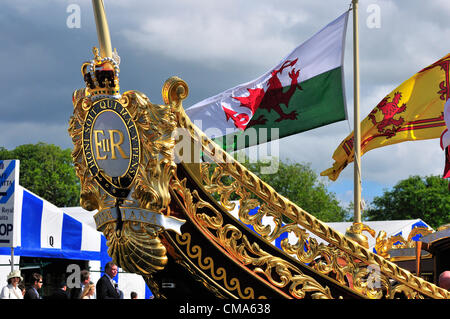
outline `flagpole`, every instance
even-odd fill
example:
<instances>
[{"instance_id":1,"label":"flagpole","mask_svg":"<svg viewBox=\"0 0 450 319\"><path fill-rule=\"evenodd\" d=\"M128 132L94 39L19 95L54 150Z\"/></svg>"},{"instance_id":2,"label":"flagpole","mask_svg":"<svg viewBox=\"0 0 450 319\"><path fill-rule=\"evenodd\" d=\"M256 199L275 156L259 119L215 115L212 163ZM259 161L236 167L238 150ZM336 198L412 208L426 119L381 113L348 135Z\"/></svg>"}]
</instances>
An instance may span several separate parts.
<instances>
[{"instance_id":1,"label":"flagpole","mask_svg":"<svg viewBox=\"0 0 450 319\"><path fill-rule=\"evenodd\" d=\"M361 163L360 159L361 155L361 149L360 110L359 104L360 100L359 87L359 46L358 23L358 0L352 0L353 20L353 49L354 83L354 165L354 218L353 223L346 231L345 235L349 238L355 241L368 249L368 240L366 236L361 233L364 231L368 231L373 237L376 233L369 227L362 224L361 219Z\"/></svg>"},{"instance_id":2,"label":"flagpole","mask_svg":"<svg viewBox=\"0 0 450 319\"><path fill-rule=\"evenodd\" d=\"M103 0L92 0L92 4L97 28L97 32L100 50L100 57L112 57L112 49L109 29L106 17Z\"/></svg>"},{"instance_id":3,"label":"flagpole","mask_svg":"<svg viewBox=\"0 0 450 319\"><path fill-rule=\"evenodd\" d=\"M354 75L354 223L361 223L361 167L360 155L361 153L361 146L360 142L361 138L360 123L360 109L359 104L360 100L359 87L359 45L358 22L358 0L352 0L353 12L353 53Z\"/></svg>"}]
</instances>

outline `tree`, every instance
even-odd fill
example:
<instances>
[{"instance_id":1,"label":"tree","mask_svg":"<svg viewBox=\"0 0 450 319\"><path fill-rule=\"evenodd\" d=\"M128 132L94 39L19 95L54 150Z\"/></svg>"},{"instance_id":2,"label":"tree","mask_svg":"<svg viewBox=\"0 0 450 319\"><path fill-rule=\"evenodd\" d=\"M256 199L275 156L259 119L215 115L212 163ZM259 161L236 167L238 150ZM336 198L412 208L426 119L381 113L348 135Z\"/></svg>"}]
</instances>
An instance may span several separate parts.
<instances>
[{"instance_id":1,"label":"tree","mask_svg":"<svg viewBox=\"0 0 450 319\"><path fill-rule=\"evenodd\" d=\"M259 161L255 163L244 163L242 164L254 173L265 182L274 188L277 192L296 204L304 210L325 222L335 222L348 220L349 213L346 209L342 208L334 193L328 191L325 184L318 179L318 175L311 168L309 164L304 164L293 162L287 160L284 162L280 160L277 173L271 174L261 174L261 167L268 165L266 163Z\"/></svg>"},{"instance_id":2,"label":"tree","mask_svg":"<svg viewBox=\"0 0 450 319\"><path fill-rule=\"evenodd\" d=\"M16 159L20 160L20 169L19 184L34 193L59 207L70 206L78 206L80 195L80 185L73 166L70 149L63 150L59 147L52 144L39 143L21 145L10 151L0 146L0 160L12 159Z\"/></svg>"},{"instance_id":3,"label":"tree","mask_svg":"<svg viewBox=\"0 0 450 319\"><path fill-rule=\"evenodd\" d=\"M366 210L365 214L369 220L389 220L412 219L420 218L434 228L449 223L450 215L450 195L447 181L438 176L430 176L424 177L416 176L412 176L407 179L402 180L395 185L391 191L385 190L382 196L375 197L370 207Z\"/></svg>"}]
</instances>

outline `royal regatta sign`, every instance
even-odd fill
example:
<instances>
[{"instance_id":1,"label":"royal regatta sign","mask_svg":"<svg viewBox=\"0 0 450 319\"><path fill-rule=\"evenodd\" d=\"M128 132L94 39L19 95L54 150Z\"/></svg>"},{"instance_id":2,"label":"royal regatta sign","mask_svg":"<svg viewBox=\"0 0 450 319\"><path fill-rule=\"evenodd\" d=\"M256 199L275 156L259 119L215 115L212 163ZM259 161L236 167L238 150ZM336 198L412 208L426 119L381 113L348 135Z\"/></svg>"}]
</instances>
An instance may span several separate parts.
<instances>
[{"instance_id":1,"label":"royal regatta sign","mask_svg":"<svg viewBox=\"0 0 450 319\"><path fill-rule=\"evenodd\" d=\"M15 201L15 197L14 195L18 185L19 179L19 160L0 160L0 247L13 247L14 221Z\"/></svg>"}]
</instances>

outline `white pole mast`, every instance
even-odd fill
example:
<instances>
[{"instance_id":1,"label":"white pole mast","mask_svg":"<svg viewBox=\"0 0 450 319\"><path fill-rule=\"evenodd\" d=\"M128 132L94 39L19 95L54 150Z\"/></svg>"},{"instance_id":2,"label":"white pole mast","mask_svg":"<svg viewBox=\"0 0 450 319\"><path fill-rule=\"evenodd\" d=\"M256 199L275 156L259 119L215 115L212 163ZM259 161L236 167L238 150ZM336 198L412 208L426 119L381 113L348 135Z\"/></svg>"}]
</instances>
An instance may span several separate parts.
<instances>
[{"instance_id":1,"label":"white pole mast","mask_svg":"<svg viewBox=\"0 0 450 319\"><path fill-rule=\"evenodd\" d=\"M375 232L369 227L362 224L361 219L361 138L360 115L360 108L359 104L360 100L359 89L359 50L358 27L358 0L352 0L353 18L353 58L354 80L354 148L354 218L352 226L349 227L346 232L346 236L362 245L366 248L368 248L368 240L366 236L362 235L362 231L368 231L373 236L375 236Z\"/></svg>"},{"instance_id":2,"label":"white pole mast","mask_svg":"<svg viewBox=\"0 0 450 319\"><path fill-rule=\"evenodd\" d=\"M360 159L361 149L360 110L359 103L360 98L359 89L359 50L358 27L358 0L352 0L353 10L353 53L354 75L354 223L361 223L361 161Z\"/></svg>"}]
</instances>

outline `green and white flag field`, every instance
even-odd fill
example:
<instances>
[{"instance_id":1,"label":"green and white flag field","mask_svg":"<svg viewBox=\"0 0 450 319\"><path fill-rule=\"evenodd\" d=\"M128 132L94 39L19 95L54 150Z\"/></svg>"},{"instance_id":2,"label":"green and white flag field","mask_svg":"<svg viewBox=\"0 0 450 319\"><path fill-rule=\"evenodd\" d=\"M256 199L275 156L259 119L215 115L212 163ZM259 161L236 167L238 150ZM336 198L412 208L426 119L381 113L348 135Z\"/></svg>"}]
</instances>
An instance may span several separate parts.
<instances>
[{"instance_id":1,"label":"green and white flag field","mask_svg":"<svg viewBox=\"0 0 450 319\"><path fill-rule=\"evenodd\" d=\"M196 125L226 150L231 151L266 142L343 120L347 118L344 86L343 63L346 31L349 11L347 11L299 46L276 66L263 75L254 80L227 90L215 96L206 99L186 109L186 113L192 121Z\"/></svg>"}]
</instances>

